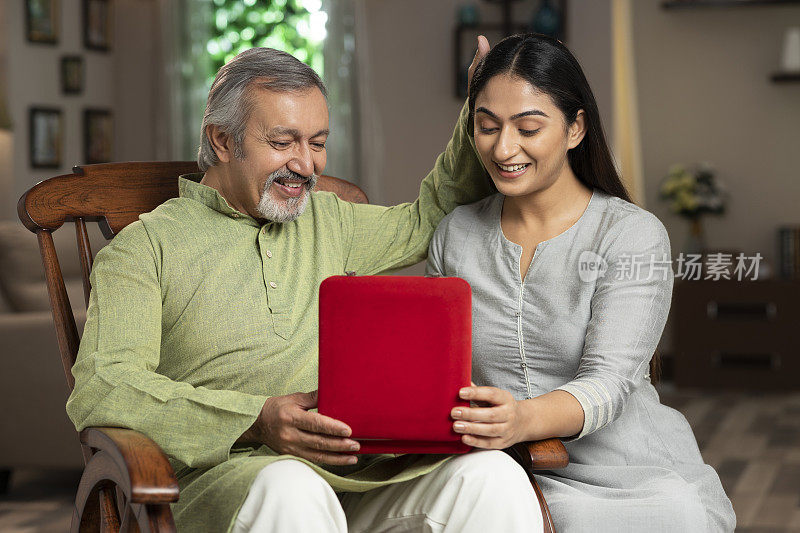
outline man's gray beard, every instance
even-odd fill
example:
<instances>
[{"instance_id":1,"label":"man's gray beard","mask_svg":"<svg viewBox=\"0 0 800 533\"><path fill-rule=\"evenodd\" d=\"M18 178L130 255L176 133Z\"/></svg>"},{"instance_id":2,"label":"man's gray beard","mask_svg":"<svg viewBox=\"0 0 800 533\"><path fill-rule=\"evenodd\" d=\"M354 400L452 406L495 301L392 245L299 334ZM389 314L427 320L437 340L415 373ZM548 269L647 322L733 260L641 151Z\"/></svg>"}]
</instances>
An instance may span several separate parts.
<instances>
[{"instance_id":1,"label":"man's gray beard","mask_svg":"<svg viewBox=\"0 0 800 533\"><path fill-rule=\"evenodd\" d=\"M272 198L269 192L270 187L276 179L284 178L307 179L302 176L286 169L282 169L272 173L269 177L265 185L256 209L261 216L265 219L281 223L295 220L302 214L307 205L311 190L315 187L318 177L316 174L312 174L303 186L305 190L302 196L295 198L290 198L284 201L277 201Z\"/></svg>"}]
</instances>

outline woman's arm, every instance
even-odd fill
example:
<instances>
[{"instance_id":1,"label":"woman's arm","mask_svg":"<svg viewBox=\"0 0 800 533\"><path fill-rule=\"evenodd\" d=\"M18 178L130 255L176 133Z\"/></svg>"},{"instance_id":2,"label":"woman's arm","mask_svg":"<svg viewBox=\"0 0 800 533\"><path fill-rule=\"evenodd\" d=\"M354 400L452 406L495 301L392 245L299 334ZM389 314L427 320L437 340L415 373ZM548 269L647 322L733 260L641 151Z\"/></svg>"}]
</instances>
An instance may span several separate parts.
<instances>
[{"instance_id":1,"label":"woman's arm","mask_svg":"<svg viewBox=\"0 0 800 533\"><path fill-rule=\"evenodd\" d=\"M466 390L470 400L488 402L490 407L463 409L460 418L466 426L454 425L455 430L465 434L464 442L481 447L504 447L520 441L557 437L574 440L598 430L617 418L622 411L630 394L647 379L648 364L663 330L669 309L673 280L670 265L670 248L668 235L660 221L651 213L644 212L621 219L607 234L602 254L607 264L605 275L598 279L591 305L592 311L578 372L574 379L552 391L531 400L515 401L507 391L490 387L471 387ZM453 409L453 418L460 417Z\"/></svg>"}]
</instances>

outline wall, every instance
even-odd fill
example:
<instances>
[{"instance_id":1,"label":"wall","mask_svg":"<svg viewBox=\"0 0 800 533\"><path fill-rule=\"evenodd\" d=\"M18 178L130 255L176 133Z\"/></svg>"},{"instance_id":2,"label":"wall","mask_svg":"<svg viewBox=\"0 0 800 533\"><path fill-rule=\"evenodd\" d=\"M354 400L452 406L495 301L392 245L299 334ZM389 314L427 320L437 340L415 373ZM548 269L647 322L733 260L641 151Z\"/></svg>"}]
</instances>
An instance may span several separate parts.
<instances>
[{"instance_id":1,"label":"wall","mask_svg":"<svg viewBox=\"0 0 800 533\"><path fill-rule=\"evenodd\" d=\"M706 219L708 243L714 248L737 249L749 254L760 252L770 263L776 262L775 228L780 224L800 223L800 214L794 206L800 197L800 176L789 156L800 139L794 125L800 115L800 101L797 84L773 85L767 77L777 68L785 27L800 24L800 6L781 6L663 10L658 0L634 1L634 32L645 182L646 208L657 214L669 230L675 255L683 249L687 233L686 222L670 212L658 198L659 182L673 163L712 162L731 191L730 211L723 217ZM446 0L438 2L373 0L367 3L367 22L370 51L370 78L382 139L380 178L366 177L366 188L374 202L388 204L415 199L418 185L449 137L461 102L452 96L452 33L458 1ZM606 130L610 135L612 114L610 0L574 0L569 3L567 43L579 59L595 92ZM518 20L525 20L536 2L522 2L517 6ZM498 9L480 1L482 14L490 15ZM370 178L378 182L371 192Z\"/></svg>"},{"instance_id":2,"label":"wall","mask_svg":"<svg viewBox=\"0 0 800 533\"><path fill-rule=\"evenodd\" d=\"M70 172L71 166L83 162L83 109L87 107L110 108L114 118L115 133L113 160L153 159L154 155L153 140L155 118L152 109L154 68L153 63L156 7L153 0L115 0L113 12L112 49L106 53L85 49L83 45L81 0L61 0L60 5L60 37L57 45L31 43L26 40L24 1L4 1L4 25L7 48L6 71L9 110L13 121L13 160L9 166L14 171L3 173L0 160L0 191L5 192L0 209L0 218L16 218L16 201L23 192L40 180L54 175ZM28 110L32 105L62 108L62 126L64 133L61 169L32 169L29 165L29 139ZM62 95L60 85L60 59L61 55L81 55L84 60L85 81L83 93L77 95Z\"/></svg>"},{"instance_id":3,"label":"wall","mask_svg":"<svg viewBox=\"0 0 800 533\"><path fill-rule=\"evenodd\" d=\"M13 171L13 134L7 130L0 130L0 198L10 198L12 194L11 190ZM6 2L0 2L0 104L8 105L7 93L8 65L8 39L9 27ZM0 220L10 217L11 202L5 201L0 201Z\"/></svg>"},{"instance_id":4,"label":"wall","mask_svg":"<svg viewBox=\"0 0 800 533\"><path fill-rule=\"evenodd\" d=\"M739 249L748 255L759 252L775 265L777 225L788 223L800 224L800 173L795 159L800 140L797 125L800 114L800 84L772 84L767 77L778 68L784 29L791 25L800 25L800 6L772 6L704 9L662 10L657 0L634 1L634 30L647 206L664 222L672 239L673 254L683 249L687 235L687 223L669 211L657 198L659 182L673 163L693 164L704 161L712 162L731 193L728 213L721 217L709 217L706 224L708 244L714 248Z\"/></svg>"},{"instance_id":5,"label":"wall","mask_svg":"<svg viewBox=\"0 0 800 533\"><path fill-rule=\"evenodd\" d=\"M380 126L382 151L379 155L363 153L362 158L378 157L381 162L381 176L364 176L364 187L372 202L386 205L415 200L420 183L449 139L463 102L454 96L453 79L453 29L456 23L457 7L465 2L454 0L403 0L371 0L365 3L367 38L369 49L369 78L361 81L371 84L372 99L376 105L373 111ZM609 112L610 94L610 16L607 8L608 0L570 0L568 17L569 27L568 43L584 66L591 84L597 82L596 95L603 113ZM515 5L514 20L525 24L538 4L537 0L526 0ZM498 19L500 12L498 6L483 2L469 2L478 4L484 22L492 22ZM420 274L424 269L421 265L404 270L402 274ZM579 32L571 30L574 20Z\"/></svg>"}]
</instances>

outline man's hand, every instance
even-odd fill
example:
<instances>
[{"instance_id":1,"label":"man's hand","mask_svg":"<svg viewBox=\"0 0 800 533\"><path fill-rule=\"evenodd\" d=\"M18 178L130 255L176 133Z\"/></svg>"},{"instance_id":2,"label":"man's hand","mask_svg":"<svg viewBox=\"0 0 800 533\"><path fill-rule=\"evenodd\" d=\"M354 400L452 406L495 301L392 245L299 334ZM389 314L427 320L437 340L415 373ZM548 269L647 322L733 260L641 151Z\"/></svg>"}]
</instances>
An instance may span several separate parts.
<instances>
[{"instance_id":1,"label":"man's hand","mask_svg":"<svg viewBox=\"0 0 800 533\"><path fill-rule=\"evenodd\" d=\"M468 91L476 68L479 62L486 56L490 49L490 45L487 38L482 35L478 35L478 44L475 56L468 70Z\"/></svg>"},{"instance_id":2,"label":"man's hand","mask_svg":"<svg viewBox=\"0 0 800 533\"><path fill-rule=\"evenodd\" d=\"M474 386L462 388L459 394L461 398L475 403L479 407L456 407L451 412L451 417L456 421L453 426L456 432L462 434L462 442L478 448L495 449L503 449L525 440L525 421L518 403L508 391L493 387L479 387Z\"/></svg>"},{"instance_id":3,"label":"man's hand","mask_svg":"<svg viewBox=\"0 0 800 533\"><path fill-rule=\"evenodd\" d=\"M265 444L278 453L295 455L313 462L334 465L348 465L357 463L357 456L344 452L356 452L359 448L358 442L348 438L353 430L343 422L308 410L317 407L317 390L309 393L297 393L269 398L265 403L257 420L240 438L237 442L256 442Z\"/></svg>"}]
</instances>

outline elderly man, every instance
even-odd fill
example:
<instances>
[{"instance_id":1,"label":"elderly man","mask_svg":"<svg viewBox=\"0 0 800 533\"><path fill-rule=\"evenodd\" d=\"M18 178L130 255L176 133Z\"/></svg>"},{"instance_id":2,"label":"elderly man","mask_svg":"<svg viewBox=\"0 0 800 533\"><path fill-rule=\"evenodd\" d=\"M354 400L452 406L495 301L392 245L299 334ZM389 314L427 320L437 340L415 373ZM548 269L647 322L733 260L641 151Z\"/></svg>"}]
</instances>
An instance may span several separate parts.
<instances>
[{"instance_id":1,"label":"elderly man","mask_svg":"<svg viewBox=\"0 0 800 533\"><path fill-rule=\"evenodd\" d=\"M316 390L318 286L325 277L351 271L366 275L410 265L423 259L435 226L449 210L487 195L489 185L468 137L463 113L450 142L423 183L417 201L392 207L350 204L329 193L311 191L325 165L328 118L325 88L316 73L290 55L262 47L243 52L220 70L210 91L203 124L199 164L204 173L180 177L180 194L128 226L96 256L87 322L73 373L76 383L66 408L78 431L89 426L126 426L150 436L168 454L181 488L180 501L172 507L178 528L185 531L269 531L292 532L353 531L532 531L541 520L536 499L522 469L501 451L483 451L456 457L429 455L354 455L358 448L346 424L314 412Z\"/></svg>"}]
</instances>

